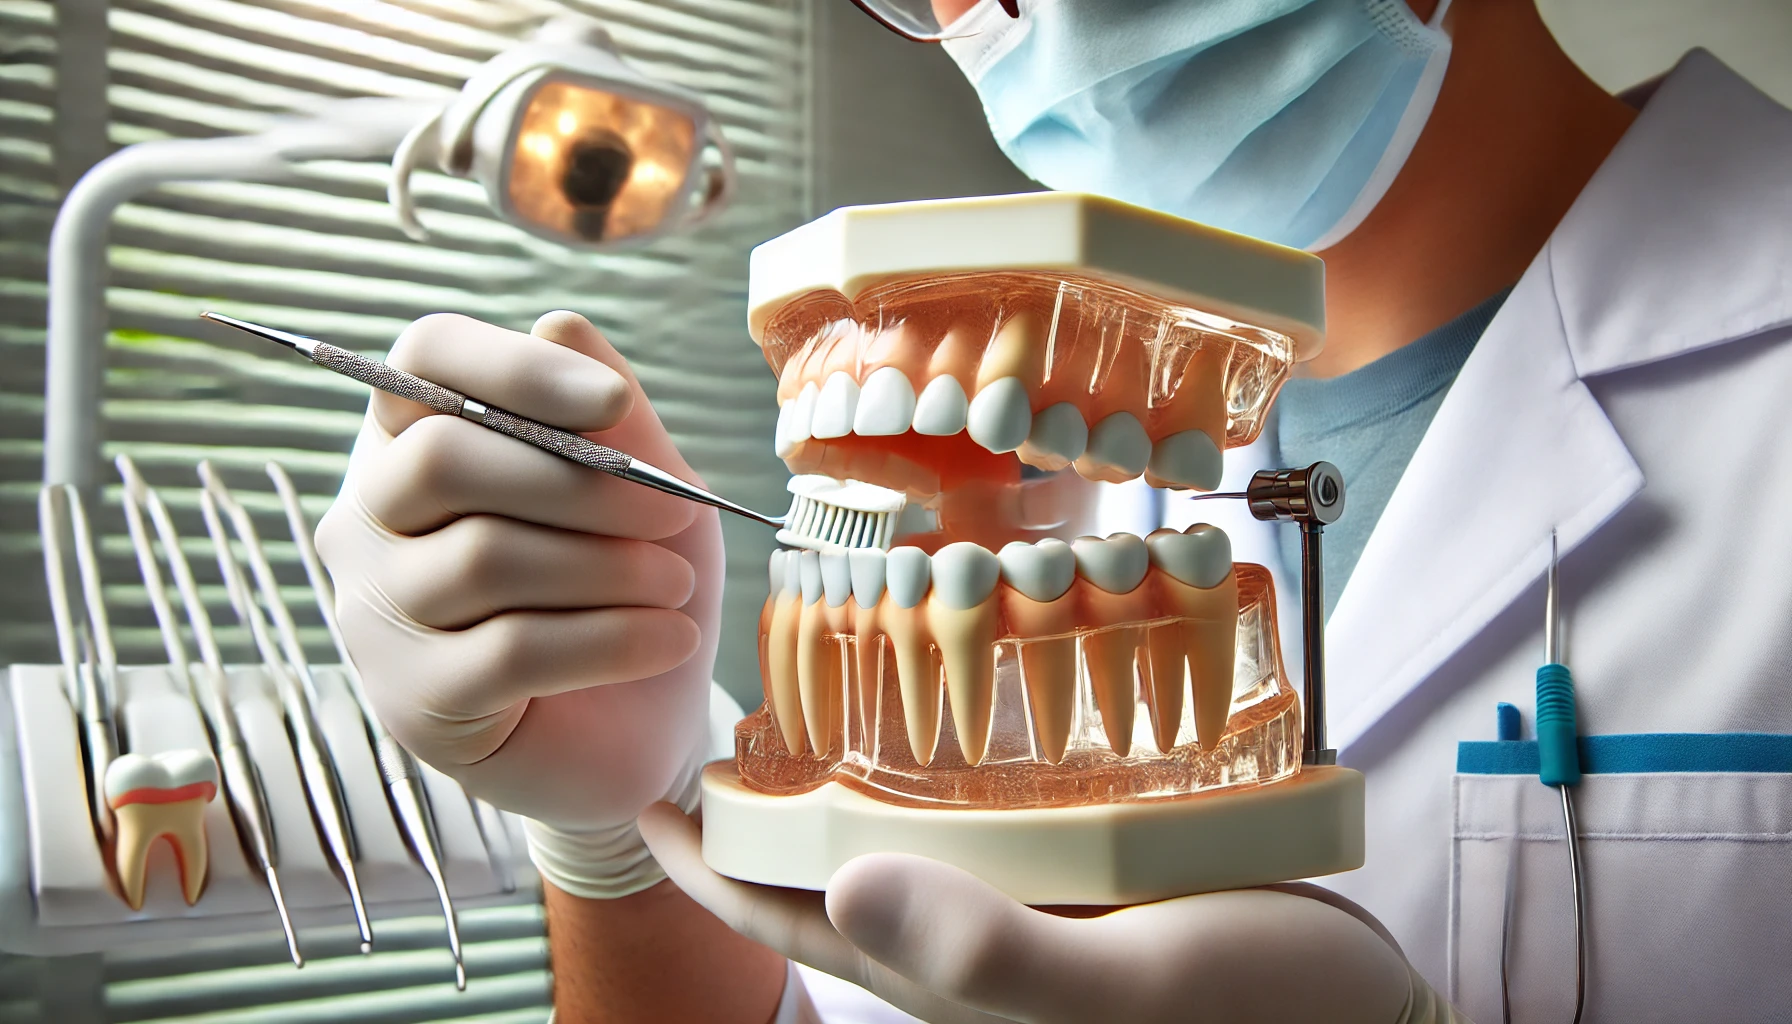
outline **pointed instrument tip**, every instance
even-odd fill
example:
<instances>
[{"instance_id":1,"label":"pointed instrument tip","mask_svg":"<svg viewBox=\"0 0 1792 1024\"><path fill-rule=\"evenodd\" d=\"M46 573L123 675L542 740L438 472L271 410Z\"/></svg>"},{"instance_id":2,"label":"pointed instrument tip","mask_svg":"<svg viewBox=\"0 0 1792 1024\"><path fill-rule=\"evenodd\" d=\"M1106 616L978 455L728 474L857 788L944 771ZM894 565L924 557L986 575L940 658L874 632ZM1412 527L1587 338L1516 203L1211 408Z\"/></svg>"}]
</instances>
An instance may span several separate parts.
<instances>
[{"instance_id":1,"label":"pointed instrument tip","mask_svg":"<svg viewBox=\"0 0 1792 1024\"><path fill-rule=\"evenodd\" d=\"M202 311L199 315L201 319L227 326L298 351L310 358L319 343L314 339L253 323L213 311Z\"/></svg>"},{"instance_id":2,"label":"pointed instrument tip","mask_svg":"<svg viewBox=\"0 0 1792 1024\"><path fill-rule=\"evenodd\" d=\"M455 959L455 983L457 991L464 992L467 988L467 977L464 963L458 958Z\"/></svg>"}]
</instances>

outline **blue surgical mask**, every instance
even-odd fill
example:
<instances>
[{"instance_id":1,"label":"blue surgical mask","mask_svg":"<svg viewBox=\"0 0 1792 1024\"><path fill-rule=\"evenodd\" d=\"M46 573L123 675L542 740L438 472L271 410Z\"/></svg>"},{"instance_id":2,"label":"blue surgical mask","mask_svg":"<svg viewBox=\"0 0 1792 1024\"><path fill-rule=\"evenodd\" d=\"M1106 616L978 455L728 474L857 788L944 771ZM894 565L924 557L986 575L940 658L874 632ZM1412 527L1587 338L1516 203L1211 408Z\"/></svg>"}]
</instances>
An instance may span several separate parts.
<instances>
[{"instance_id":1,"label":"blue surgical mask","mask_svg":"<svg viewBox=\"0 0 1792 1024\"><path fill-rule=\"evenodd\" d=\"M1050 188L1095 193L1284 244L1322 250L1354 229L1390 186L1426 122L1441 84L1451 44L1438 26L1450 1L1442 0L1430 25L1418 20L1402 0L1036 0L1012 20L991 0L983 0L952 27L945 47L977 89L997 143L1020 169Z\"/></svg>"}]
</instances>

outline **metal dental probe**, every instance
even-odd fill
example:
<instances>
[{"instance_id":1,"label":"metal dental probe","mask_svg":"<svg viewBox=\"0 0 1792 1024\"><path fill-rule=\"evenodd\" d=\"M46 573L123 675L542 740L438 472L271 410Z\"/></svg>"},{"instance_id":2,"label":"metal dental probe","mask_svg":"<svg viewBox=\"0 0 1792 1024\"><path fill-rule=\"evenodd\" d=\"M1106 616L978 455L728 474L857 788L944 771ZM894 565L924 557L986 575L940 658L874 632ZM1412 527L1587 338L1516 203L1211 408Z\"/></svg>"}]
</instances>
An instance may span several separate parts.
<instances>
[{"instance_id":1,"label":"metal dental probe","mask_svg":"<svg viewBox=\"0 0 1792 1024\"><path fill-rule=\"evenodd\" d=\"M81 724L82 753L90 816L97 835L108 842L114 837L114 822L105 796L104 781L107 767L117 755L118 741L106 685L110 678L95 669L93 626L84 617L76 617L67 581L67 559L62 542L64 519L74 535L87 615L92 615L94 598L86 584L88 574L97 571L93 568L90 536L83 549L83 537L88 526L79 492L69 485L50 484L39 490L39 526L53 619L70 700L78 711Z\"/></svg>"},{"instance_id":2,"label":"metal dental probe","mask_svg":"<svg viewBox=\"0 0 1792 1024\"><path fill-rule=\"evenodd\" d=\"M241 621L249 630L262 662L275 681L290 727L308 797L332 862L337 866L348 894L361 938L361 952L371 952L372 933L354 863L353 837L335 766L317 720L313 703L290 671L268 633L267 626L238 564L212 491L202 488L199 493L201 508L232 606Z\"/></svg>"},{"instance_id":3,"label":"metal dental probe","mask_svg":"<svg viewBox=\"0 0 1792 1024\"><path fill-rule=\"evenodd\" d=\"M257 531L249 515L207 463L201 463L201 478L227 514L247 553L251 570L287 661L303 681L314 707L318 707L319 690L288 607L279 593L278 583ZM415 762L409 762L410 777L395 780L403 792L394 792L394 768L388 766L391 748L401 750L387 735L383 746L376 740L374 749L400 825L434 886L444 915L450 951L454 961L457 990L465 990L465 970L456 917L443 876L439 850L420 790L408 785L416 775ZM357 686L350 683L358 704L363 702ZM361 706L364 729L369 707Z\"/></svg>"},{"instance_id":4,"label":"metal dental probe","mask_svg":"<svg viewBox=\"0 0 1792 1024\"><path fill-rule=\"evenodd\" d=\"M1537 670L1535 724L1538 748L1540 781L1560 790L1569 860L1575 945L1575 999L1574 1024L1581 1022L1585 1006L1587 962L1583 867L1577 816L1572 793L1582 778L1579 756L1575 692L1571 672L1561 660L1560 639L1560 607L1557 532L1552 528L1545 598L1545 631L1546 663ZM1502 1003L1509 1013L1510 1000L1502 968Z\"/></svg>"},{"instance_id":5,"label":"metal dental probe","mask_svg":"<svg viewBox=\"0 0 1792 1024\"><path fill-rule=\"evenodd\" d=\"M767 515L728 500L640 460L571 432L555 428L484 403L326 342L247 322L215 312L202 312L201 317L291 348L320 366L380 390L424 405L440 413L466 419L578 464L699 503L709 505L781 530L789 530L811 543L779 537L792 546L813 546L814 542L849 547L888 547L893 537L901 502L894 508L856 508L834 502L804 500L800 495L787 516ZM819 523L804 515L804 510L818 511L835 513Z\"/></svg>"},{"instance_id":6,"label":"metal dental probe","mask_svg":"<svg viewBox=\"0 0 1792 1024\"><path fill-rule=\"evenodd\" d=\"M247 751L229 694L229 684L212 628L172 520L158 494L143 481L129 459L121 456L117 464L125 481L127 521L132 523L133 539L141 527L137 504L146 508L168 562L201 655L204 685L197 690L207 696L206 708L216 737L225 790L242 840L264 875L295 969L305 965L278 875L278 843L259 769ZM148 587L172 662L190 671L173 613L159 584ZM142 561L147 539L139 552L140 564L154 569L154 558Z\"/></svg>"},{"instance_id":7,"label":"metal dental probe","mask_svg":"<svg viewBox=\"0 0 1792 1024\"><path fill-rule=\"evenodd\" d=\"M296 489L282 467L271 461L264 468L274 484L321 617L332 640L351 691L358 704L396 815L414 854L436 888L457 970L457 987L464 990L465 981L457 918L445 878L441 848L432 809L416 759L388 733L367 695L365 686L349 655L335 614L333 590L318 556L310 524L305 518ZM498 865L488 837L484 837L484 823L477 820L496 873ZM291 622L281 603L281 615Z\"/></svg>"}]
</instances>

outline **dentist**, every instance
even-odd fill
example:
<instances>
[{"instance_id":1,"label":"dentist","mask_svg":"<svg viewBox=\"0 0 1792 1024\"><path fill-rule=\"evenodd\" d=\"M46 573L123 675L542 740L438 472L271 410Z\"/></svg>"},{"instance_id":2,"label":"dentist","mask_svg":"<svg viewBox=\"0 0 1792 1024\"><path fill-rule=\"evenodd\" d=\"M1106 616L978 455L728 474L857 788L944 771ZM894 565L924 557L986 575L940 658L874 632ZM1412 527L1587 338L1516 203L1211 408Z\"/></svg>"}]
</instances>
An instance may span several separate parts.
<instances>
[{"instance_id":1,"label":"dentist","mask_svg":"<svg viewBox=\"0 0 1792 1024\"><path fill-rule=\"evenodd\" d=\"M714 511L634 490L458 420L376 393L341 497L319 529L351 649L394 736L474 792L529 818L530 850L546 884L559 1021L900 1021L896 1012L791 961L846 979L928 1021L1432 1021L1500 1019L1504 960L1514 1020L1569 1020L1574 1013L1573 934L1560 820L1535 772L1461 742L1492 739L1496 702L1531 706L1550 530L1562 538L1567 648L1576 672L1588 771L1580 796L1591 940L1588 1021L1780 1020L1792 1004L1792 925L1784 879L1792 876L1792 533L1782 526L1792 493L1792 116L1702 51L1635 96L1606 95L1564 56L1527 0L854 0L906 36L940 39L978 89L997 140L1019 167L1049 187L1091 191L1319 252L1327 260L1328 345L1279 400L1279 435L1258 463L1338 462L1352 483L1351 511L1328 550L1331 727L1342 760L1368 776L1369 851L1365 868L1313 885L1202 895L1074 919L1023 908L958 870L912 857L867 856L841 869L825 896L747 886L710 873L697 851L696 774L706 757L722 553ZM394 345L394 365L679 470L686 469L620 355L581 317L554 312L524 335L450 316L419 320ZM1195 518L1172 498L1170 526Z\"/></svg>"}]
</instances>

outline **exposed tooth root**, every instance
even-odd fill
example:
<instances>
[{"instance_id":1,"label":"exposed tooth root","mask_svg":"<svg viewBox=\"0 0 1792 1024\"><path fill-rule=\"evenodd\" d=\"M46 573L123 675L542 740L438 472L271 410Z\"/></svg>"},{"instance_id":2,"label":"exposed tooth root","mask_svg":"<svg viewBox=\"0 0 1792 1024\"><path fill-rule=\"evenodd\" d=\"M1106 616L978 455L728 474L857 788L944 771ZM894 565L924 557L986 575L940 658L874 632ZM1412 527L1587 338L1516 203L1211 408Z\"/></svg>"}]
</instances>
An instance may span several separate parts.
<instances>
[{"instance_id":1,"label":"exposed tooth root","mask_svg":"<svg viewBox=\"0 0 1792 1024\"><path fill-rule=\"evenodd\" d=\"M854 635L854 677L859 727L866 734L861 744L864 749L871 749L871 736L880 717L882 673L884 639L875 606L860 606L856 604L850 609Z\"/></svg>"},{"instance_id":2,"label":"exposed tooth root","mask_svg":"<svg viewBox=\"0 0 1792 1024\"><path fill-rule=\"evenodd\" d=\"M1151 442L1139 420L1129 412L1116 412L1103 419L1090 431L1087 449L1075 462L1076 470L1086 478L1108 482L1123 482L1138 477L1147 467L1151 454Z\"/></svg>"},{"instance_id":3,"label":"exposed tooth root","mask_svg":"<svg viewBox=\"0 0 1792 1024\"><path fill-rule=\"evenodd\" d=\"M811 750L818 755L828 754L831 738L840 712L841 662L839 642L829 637L833 624L828 610L821 601L804 604L799 621L797 660L798 690L802 716Z\"/></svg>"},{"instance_id":4,"label":"exposed tooth root","mask_svg":"<svg viewBox=\"0 0 1792 1024\"><path fill-rule=\"evenodd\" d=\"M215 761L205 751L186 749L154 755L124 754L109 765L104 782L108 806L112 809L116 826L114 854L116 871L125 899L134 911L142 908L146 884L146 866L150 848L158 838L169 841L180 869L183 897L190 906L198 901L208 868L208 849L204 821L205 806L216 795L218 771Z\"/></svg>"},{"instance_id":5,"label":"exposed tooth root","mask_svg":"<svg viewBox=\"0 0 1792 1024\"><path fill-rule=\"evenodd\" d=\"M1016 643L1028 702L1041 755L1053 765L1062 761L1074 723L1077 667L1076 637L1060 635L1047 640L1026 640ZM1070 633L1075 624L1077 607L1075 600L1034 600L1013 586L1003 592L1003 612L1010 627L1018 637L1045 636Z\"/></svg>"},{"instance_id":6,"label":"exposed tooth root","mask_svg":"<svg viewBox=\"0 0 1792 1024\"><path fill-rule=\"evenodd\" d=\"M1232 571L1232 554L1228 536L1217 527L1200 522L1180 533L1167 529L1155 530L1145 541L1152 563L1183 584L1202 589L1218 586Z\"/></svg>"},{"instance_id":7,"label":"exposed tooth root","mask_svg":"<svg viewBox=\"0 0 1792 1024\"><path fill-rule=\"evenodd\" d=\"M1053 537L1035 543L1013 542L1005 546L999 554L1002 575L1009 585L1034 602L1051 602L1062 596L1074 582L1076 571L1076 556L1070 545ZM1022 630L1021 635L1038 635L1038 631Z\"/></svg>"},{"instance_id":8,"label":"exposed tooth root","mask_svg":"<svg viewBox=\"0 0 1792 1024\"><path fill-rule=\"evenodd\" d=\"M1137 701L1135 663L1140 637L1137 628L1116 628L1086 634L1083 638L1084 657L1093 696L1102 719L1105 734L1114 753L1123 758L1130 753Z\"/></svg>"},{"instance_id":9,"label":"exposed tooth root","mask_svg":"<svg viewBox=\"0 0 1792 1024\"><path fill-rule=\"evenodd\" d=\"M980 389L969 405L967 416L967 429L973 441L992 452L1000 454L1016 450L1028 439L1032 426L1032 415L1027 387L1019 377L1007 375Z\"/></svg>"},{"instance_id":10,"label":"exposed tooth root","mask_svg":"<svg viewBox=\"0 0 1792 1024\"><path fill-rule=\"evenodd\" d=\"M1155 575L1158 606L1185 619L1182 629L1194 705L1194 715L1198 742L1203 750L1212 750L1224 735L1233 697L1238 600L1236 575L1229 570L1223 580L1207 588L1186 585L1166 572Z\"/></svg>"},{"instance_id":11,"label":"exposed tooth root","mask_svg":"<svg viewBox=\"0 0 1792 1024\"><path fill-rule=\"evenodd\" d=\"M999 602L990 597L973 608L954 607L938 586L927 604L926 622L939 648L959 746L967 764L977 766L986 754L993 715L995 670L993 646L997 637Z\"/></svg>"},{"instance_id":12,"label":"exposed tooth root","mask_svg":"<svg viewBox=\"0 0 1792 1024\"><path fill-rule=\"evenodd\" d=\"M1169 485L1212 491L1219 486L1223 472L1223 457L1220 449L1208 434L1200 430L1186 430L1161 439L1153 444L1148 467L1150 476Z\"/></svg>"},{"instance_id":13,"label":"exposed tooth root","mask_svg":"<svg viewBox=\"0 0 1792 1024\"><path fill-rule=\"evenodd\" d=\"M820 553L819 559L825 603L831 608L841 607L852 596L851 573L847 552L843 550L831 550Z\"/></svg>"},{"instance_id":14,"label":"exposed tooth root","mask_svg":"<svg viewBox=\"0 0 1792 1024\"><path fill-rule=\"evenodd\" d=\"M766 662L772 714L787 750L795 756L804 752L804 728L797 667L798 635L803 606L799 593L788 590L775 601L767 638Z\"/></svg>"},{"instance_id":15,"label":"exposed tooth root","mask_svg":"<svg viewBox=\"0 0 1792 1024\"><path fill-rule=\"evenodd\" d=\"M896 366L884 366L871 373L861 390L853 421L852 432L861 436L894 436L907 432L912 424L917 400L913 386L906 375Z\"/></svg>"},{"instance_id":16,"label":"exposed tooth root","mask_svg":"<svg viewBox=\"0 0 1792 1024\"><path fill-rule=\"evenodd\" d=\"M1104 539L1086 536L1077 538L1071 545L1078 572L1097 587L1109 594L1126 594L1135 590L1144 579L1150 563L1148 547L1135 534L1115 533ZM1100 621L1123 621L1104 618Z\"/></svg>"},{"instance_id":17,"label":"exposed tooth root","mask_svg":"<svg viewBox=\"0 0 1792 1024\"><path fill-rule=\"evenodd\" d=\"M933 378L925 387L917 400L912 429L919 434L937 436L956 435L965 429L968 412L968 400L961 384L952 376L942 375Z\"/></svg>"},{"instance_id":18,"label":"exposed tooth root","mask_svg":"<svg viewBox=\"0 0 1792 1024\"><path fill-rule=\"evenodd\" d=\"M925 767L932 762L939 739L943 696L928 642L923 610L918 607L904 607L897 603L892 587L891 599L878 607L879 621L890 641L894 651L899 688L910 749L918 765Z\"/></svg>"},{"instance_id":19,"label":"exposed tooth root","mask_svg":"<svg viewBox=\"0 0 1792 1024\"><path fill-rule=\"evenodd\" d=\"M820 439L838 438L851 433L860 396L860 387L847 372L835 371L827 379L816 400L810 436Z\"/></svg>"},{"instance_id":20,"label":"exposed tooth root","mask_svg":"<svg viewBox=\"0 0 1792 1024\"><path fill-rule=\"evenodd\" d=\"M979 390L1004 377L1017 377L1027 390L1036 390L1043 384L1047 329L1043 318L1029 310L1022 310L1001 323L984 352L978 371L976 383Z\"/></svg>"},{"instance_id":21,"label":"exposed tooth root","mask_svg":"<svg viewBox=\"0 0 1792 1024\"><path fill-rule=\"evenodd\" d=\"M1089 429L1079 409L1070 402L1060 402L1044 409L1034 415L1027 441L1019 448L1018 455L1024 463L1050 471L1060 470L1070 465L1083 455L1088 445Z\"/></svg>"},{"instance_id":22,"label":"exposed tooth root","mask_svg":"<svg viewBox=\"0 0 1792 1024\"><path fill-rule=\"evenodd\" d=\"M1150 676L1146 690L1147 706L1150 713L1154 741L1158 752L1167 754L1174 748L1181 722L1186 694L1189 633L1181 624L1172 623L1153 627L1148 630L1147 642Z\"/></svg>"}]
</instances>

